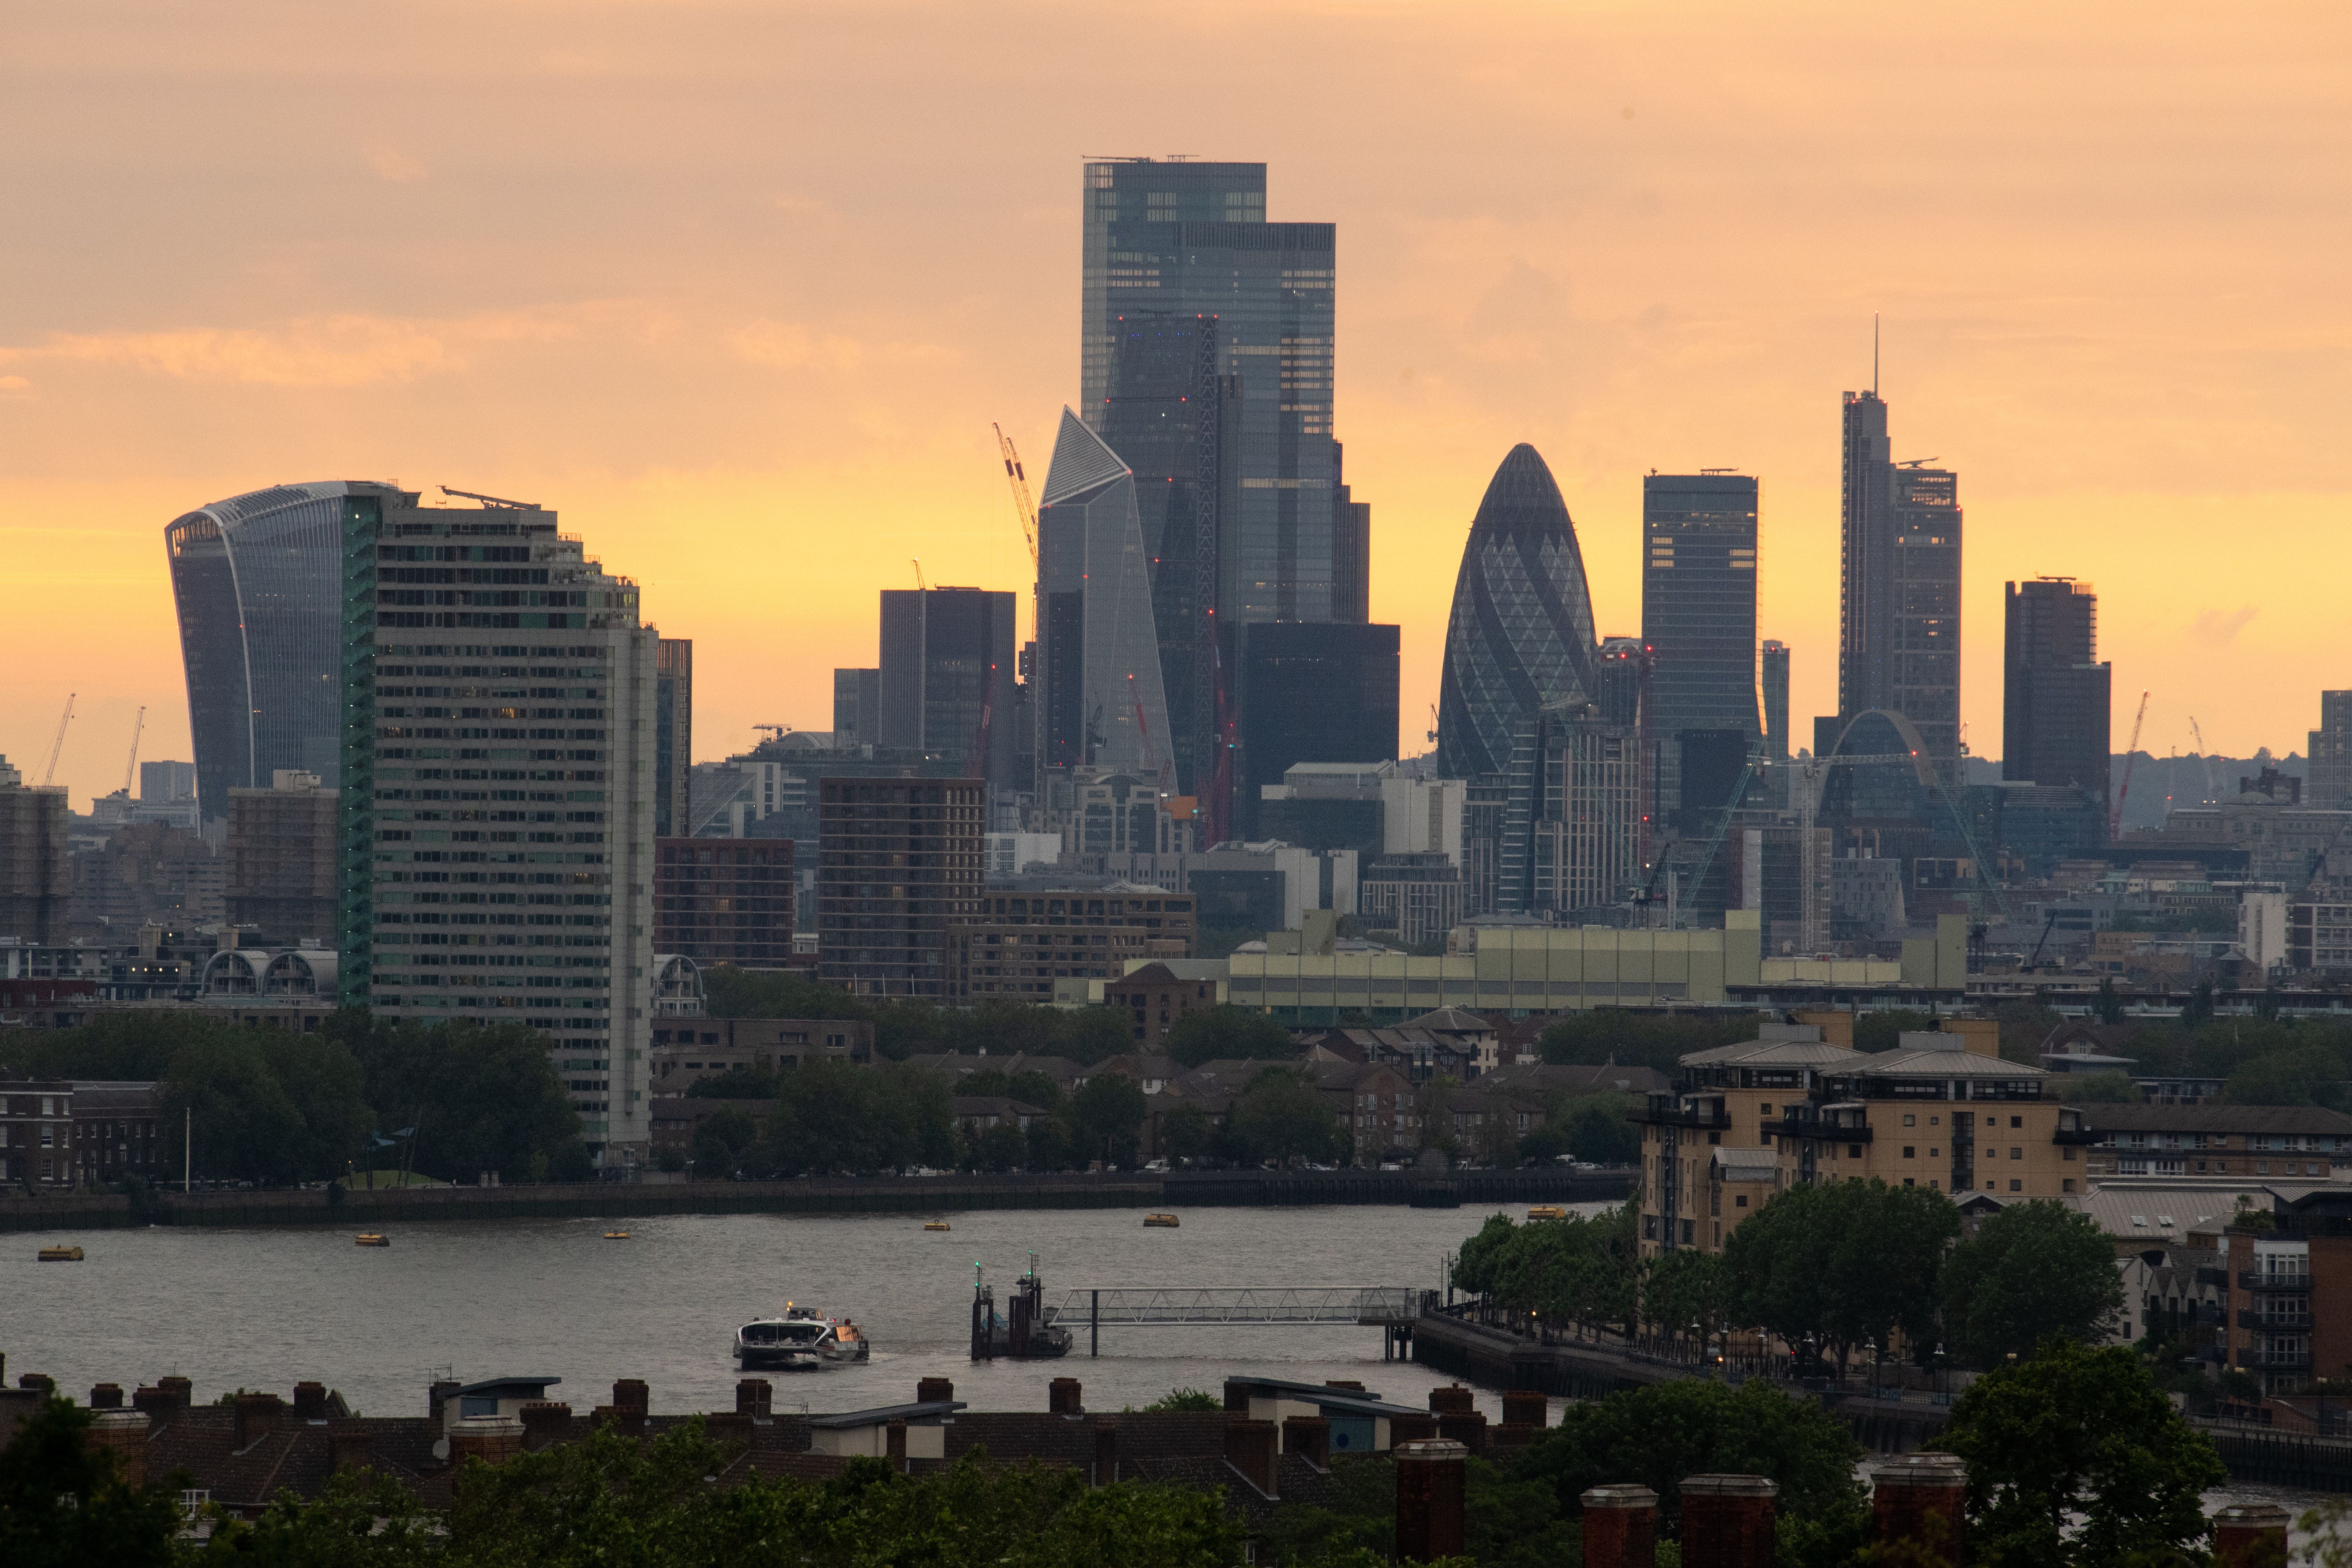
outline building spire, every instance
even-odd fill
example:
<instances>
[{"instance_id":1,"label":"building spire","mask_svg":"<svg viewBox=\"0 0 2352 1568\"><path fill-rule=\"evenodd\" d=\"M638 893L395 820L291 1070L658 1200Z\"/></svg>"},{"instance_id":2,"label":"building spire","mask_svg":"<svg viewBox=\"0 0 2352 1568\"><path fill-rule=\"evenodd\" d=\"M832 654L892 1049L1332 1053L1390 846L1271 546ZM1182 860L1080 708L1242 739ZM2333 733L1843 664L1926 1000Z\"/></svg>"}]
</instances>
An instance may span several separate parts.
<instances>
[{"instance_id":1,"label":"building spire","mask_svg":"<svg viewBox=\"0 0 2352 1568\"><path fill-rule=\"evenodd\" d=\"M1879 388L1880 342L1879 313L1874 312L1873 369L1872 394L1874 398L1878 395Z\"/></svg>"}]
</instances>

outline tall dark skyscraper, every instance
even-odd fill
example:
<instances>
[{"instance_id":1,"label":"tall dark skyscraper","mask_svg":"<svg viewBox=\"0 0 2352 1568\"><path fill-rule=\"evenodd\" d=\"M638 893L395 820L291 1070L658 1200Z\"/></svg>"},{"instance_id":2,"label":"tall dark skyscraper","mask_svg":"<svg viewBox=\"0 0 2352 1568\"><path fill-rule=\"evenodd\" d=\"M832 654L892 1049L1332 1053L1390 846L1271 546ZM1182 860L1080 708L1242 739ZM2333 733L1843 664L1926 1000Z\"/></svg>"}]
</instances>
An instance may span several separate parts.
<instances>
[{"instance_id":1,"label":"tall dark skyscraper","mask_svg":"<svg viewBox=\"0 0 2352 1568\"><path fill-rule=\"evenodd\" d=\"M1234 628L1233 667L1242 763L1235 803L1235 826L1243 837L1255 837L1261 788L1282 783L1286 771L1297 763L1381 763L1395 757L1398 741L1401 629L1391 624L1245 623Z\"/></svg>"},{"instance_id":2,"label":"tall dark skyscraper","mask_svg":"<svg viewBox=\"0 0 2352 1568\"><path fill-rule=\"evenodd\" d=\"M692 732L693 647L691 639L662 638L656 644L654 786L654 818L656 837L688 837L691 831L690 805Z\"/></svg>"},{"instance_id":3,"label":"tall dark skyscraper","mask_svg":"<svg viewBox=\"0 0 2352 1568\"><path fill-rule=\"evenodd\" d=\"M1843 426L1840 725L1872 709L1903 713L1916 728L1935 766L1948 785L1958 784L1960 681L1962 521L1955 472L1891 459L1886 405L1873 392L1845 395Z\"/></svg>"},{"instance_id":4,"label":"tall dark skyscraper","mask_svg":"<svg viewBox=\"0 0 2352 1568\"><path fill-rule=\"evenodd\" d=\"M1596 641L1587 579L1572 521L1555 480L1535 447L1522 443L1507 454L1486 491L1469 531L1449 618L1440 703L1438 765L1442 776L1466 779L1507 771L1523 730L1541 710L1563 704L1574 707L1594 700Z\"/></svg>"},{"instance_id":5,"label":"tall dark skyscraper","mask_svg":"<svg viewBox=\"0 0 2352 1568\"><path fill-rule=\"evenodd\" d=\"M1129 355L1138 343L1123 324L1214 317L1216 374L1236 378L1219 456L1225 504L1220 506L1216 612L1220 621L1358 619L1360 564L1346 559L1338 449L1332 429L1336 233L1331 223L1267 223L1265 164L1133 159L1094 161L1085 164L1081 395L1083 416L1144 479L1152 471L1111 436L1109 426L1132 364L1139 390L1168 385L1160 355Z\"/></svg>"},{"instance_id":6,"label":"tall dark skyscraper","mask_svg":"<svg viewBox=\"0 0 2352 1568\"><path fill-rule=\"evenodd\" d=\"M1774 760L1785 762L1792 755L1790 744L1790 652L1787 645L1776 639L1765 639L1760 646L1760 680L1768 754Z\"/></svg>"},{"instance_id":7,"label":"tall dark skyscraper","mask_svg":"<svg viewBox=\"0 0 2352 1568\"><path fill-rule=\"evenodd\" d=\"M2108 796L2112 666L2096 661L2096 597L2090 584L2062 577L2008 583L2005 595L2005 667L2002 779L2094 792L2104 812Z\"/></svg>"},{"instance_id":8,"label":"tall dark skyscraper","mask_svg":"<svg viewBox=\"0 0 2352 1568\"><path fill-rule=\"evenodd\" d=\"M1003 787L1012 780L1014 754L1014 594L964 587L944 587L931 590L883 590L880 595L878 744L975 763L974 774Z\"/></svg>"},{"instance_id":9,"label":"tall dark skyscraper","mask_svg":"<svg viewBox=\"0 0 2352 1568\"><path fill-rule=\"evenodd\" d=\"M1758 480L1727 471L1682 476L1649 475L1643 478L1643 639L1654 655L1653 731L1664 743L1685 730L1736 730L1751 740L1760 733L1757 696Z\"/></svg>"}]
</instances>

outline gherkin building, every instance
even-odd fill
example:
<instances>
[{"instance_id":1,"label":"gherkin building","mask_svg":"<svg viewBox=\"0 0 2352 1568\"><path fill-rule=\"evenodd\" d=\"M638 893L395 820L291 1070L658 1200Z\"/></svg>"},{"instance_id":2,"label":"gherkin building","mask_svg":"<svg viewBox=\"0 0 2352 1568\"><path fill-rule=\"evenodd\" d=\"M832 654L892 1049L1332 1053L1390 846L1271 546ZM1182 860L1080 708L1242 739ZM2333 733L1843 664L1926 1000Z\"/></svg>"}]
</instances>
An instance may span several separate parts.
<instances>
[{"instance_id":1,"label":"gherkin building","mask_svg":"<svg viewBox=\"0 0 2352 1568\"><path fill-rule=\"evenodd\" d=\"M1463 557L1449 621L1441 693L1437 764L1443 776L1460 779L1504 773L1511 763L1516 731L1542 708L1589 701L1593 692L1596 638L1586 575L1573 523L1553 476L1534 447L1522 443L1512 449L1496 470L1474 518Z\"/></svg>"}]
</instances>

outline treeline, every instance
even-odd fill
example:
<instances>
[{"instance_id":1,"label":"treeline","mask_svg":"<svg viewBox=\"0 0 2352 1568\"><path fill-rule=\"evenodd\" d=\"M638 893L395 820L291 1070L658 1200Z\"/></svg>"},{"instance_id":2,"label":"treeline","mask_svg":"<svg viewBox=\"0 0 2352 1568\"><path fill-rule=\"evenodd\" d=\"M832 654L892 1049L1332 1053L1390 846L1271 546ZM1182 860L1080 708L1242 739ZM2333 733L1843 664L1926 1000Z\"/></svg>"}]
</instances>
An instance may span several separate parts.
<instances>
[{"instance_id":1,"label":"treeline","mask_svg":"<svg viewBox=\"0 0 2352 1568\"><path fill-rule=\"evenodd\" d=\"M470 1182L486 1170L509 1182L585 1180L593 1173L579 1119L556 1075L544 1035L519 1025L394 1022L346 1008L309 1034L238 1025L191 1011L106 1014L78 1028L0 1035L0 1067L30 1077L157 1081L162 1164L171 1179L188 1167L196 1180L283 1185L404 1168L428 1176Z\"/></svg>"},{"instance_id":2,"label":"treeline","mask_svg":"<svg viewBox=\"0 0 2352 1568\"><path fill-rule=\"evenodd\" d=\"M740 1070L696 1085L695 1095L731 1101L701 1120L692 1148L690 1166L696 1176L768 1178L816 1174L862 1174L919 1167L1002 1173L1134 1166L1140 1159L1149 1105L1139 1083L1121 1072L1097 1072L1069 1094L1045 1072L980 1069L957 1079L901 1062L862 1067L822 1059L771 1075ZM1345 1128L1325 1101L1297 1071L1269 1065L1244 1090L1221 1125L1194 1106L1181 1106L1160 1120L1160 1152L1172 1160L1256 1163L1266 1159L1339 1160L1349 1152ZM1005 1099L1034 1110L1025 1128L1015 1118L966 1131L955 1114L956 1098ZM670 1168L686 1169L686 1158L671 1158Z\"/></svg>"},{"instance_id":3,"label":"treeline","mask_svg":"<svg viewBox=\"0 0 2352 1568\"><path fill-rule=\"evenodd\" d=\"M702 971L709 1012L715 1017L863 1020L874 1024L877 1055L896 1061L918 1055L953 1053L1008 1055L1018 1052L1064 1057L1085 1065L1136 1048L1129 1015L1109 1007L1059 1008L997 999L953 1008L920 999L860 997L832 984L785 973L750 972L721 964Z\"/></svg>"},{"instance_id":4,"label":"treeline","mask_svg":"<svg viewBox=\"0 0 2352 1568\"><path fill-rule=\"evenodd\" d=\"M741 1451L692 1419L643 1443L608 1425L590 1437L460 1469L446 1511L430 1511L389 1475L343 1468L313 1501L285 1494L251 1523L206 1511L188 1531L181 1474L154 1474L134 1489L88 1434L91 1415L59 1399L40 1410L0 1458L0 1562L173 1568L216 1562L358 1568L857 1568L887 1563L945 1568L1379 1568L1398 1559L1396 1463L1391 1455L1334 1456L1321 1501L1280 1501L1246 1528L1226 1507L1225 1489L1129 1480L1093 1488L1082 1467L993 1464L978 1452L930 1474L908 1476L880 1458L854 1458L835 1480L750 1474L719 1487ZM1683 1479L1700 1474L1757 1474L1778 1484L1770 1560L1785 1568L1870 1568L1937 1559L1936 1542L1875 1542L1859 1468L1864 1454L1845 1423L1813 1401L1789 1398L1769 1384L1686 1380L1569 1404L1558 1423L1506 1461L1467 1460L1464 1568L1549 1568L1580 1561L1580 1496L1596 1484L1636 1483L1654 1490L1661 1544L1680 1542ZM2212 1444L2182 1419L2134 1352L2053 1342L1979 1380L1956 1402L1937 1441L1968 1464L1964 1527L1971 1561L2040 1568L2115 1568L2206 1562L2210 1528L2199 1498L2226 1477ZM2341 1561L2347 1514L2337 1508L2299 1521L2314 1563Z\"/></svg>"},{"instance_id":5,"label":"treeline","mask_svg":"<svg viewBox=\"0 0 2352 1568\"><path fill-rule=\"evenodd\" d=\"M1932 1367L1939 1347L1951 1365L1993 1367L2054 1337L2087 1342L2105 1338L2125 1305L2111 1242L2088 1217L2046 1200L2008 1206L1963 1240L1958 1212L1942 1194L1870 1180L1792 1186L1730 1230L1719 1253L1687 1245L1641 1258L1633 1203L1599 1217L1517 1223L1496 1215L1460 1249L1454 1286L1481 1295L1519 1324L1579 1331L1608 1324L1706 1344L1733 1331L1763 1331L1844 1369L1857 1352L1902 1343L1917 1364Z\"/></svg>"}]
</instances>

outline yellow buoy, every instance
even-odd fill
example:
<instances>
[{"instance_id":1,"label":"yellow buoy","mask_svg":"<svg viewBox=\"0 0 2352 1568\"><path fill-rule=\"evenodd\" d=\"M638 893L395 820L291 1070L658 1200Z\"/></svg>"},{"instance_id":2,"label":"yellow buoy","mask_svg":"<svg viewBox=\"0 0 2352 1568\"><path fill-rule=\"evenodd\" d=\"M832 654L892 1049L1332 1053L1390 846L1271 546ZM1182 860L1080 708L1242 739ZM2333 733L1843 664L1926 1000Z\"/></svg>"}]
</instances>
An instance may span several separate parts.
<instances>
[{"instance_id":1,"label":"yellow buoy","mask_svg":"<svg viewBox=\"0 0 2352 1568\"><path fill-rule=\"evenodd\" d=\"M604 1233L604 1239L612 1240L631 1239L631 1233L626 1230L614 1230Z\"/></svg>"},{"instance_id":2,"label":"yellow buoy","mask_svg":"<svg viewBox=\"0 0 2352 1568\"><path fill-rule=\"evenodd\" d=\"M935 1220L924 1223L923 1229L928 1232L949 1232L951 1228L950 1225L944 1221Z\"/></svg>"},{"instance_id":3,"label":"yellow buoy","mask_svg":"<svg viewBox=\"0 0 2352 1568\"><path fill-rule=\"evenodd\" d=\"M1146 1215L1143 1221L1144 1226L1148 1228L1176 1228L1180 1226L1179 1217L1175 1215L1163 1213L1150 1213Z\"/></svg>"},{"instance_id":4,"label":"yellow buoy","mask_svg":"<svg viewBox=\"0 0 2352 1568\"><path fill-rule=\"evenodd\" d=\"M84 1249L79 1246L53 1246L40 1248L38 1254L38 1261L79 1261L84 1259Z\"/></svg>"},{"instance_id":5,"label":"yellow buoy","mask_svg":"<svg viewBox=\"0 0 2352 1568\"><path fill-rule=\"evenodd\" d=\"M370 1247L386 1247L390 1246L389 1237L380 1233L360 1233L354 1237L356 1246Z\"/></svg>"},{"instance_id":6,"label":"yellow buoy","mask_svg":"<svg viewBox=\"0 0 2352 1568\"><path fill-rule=\"evenodd\" d=\"M1559 1220L1566 1217L1566 1211L1561 1207L1555 1205L1537 1205L1529 1207L1527 1217L1529 1221L1550 1220Z\"/></svg>"}]
</instances>

